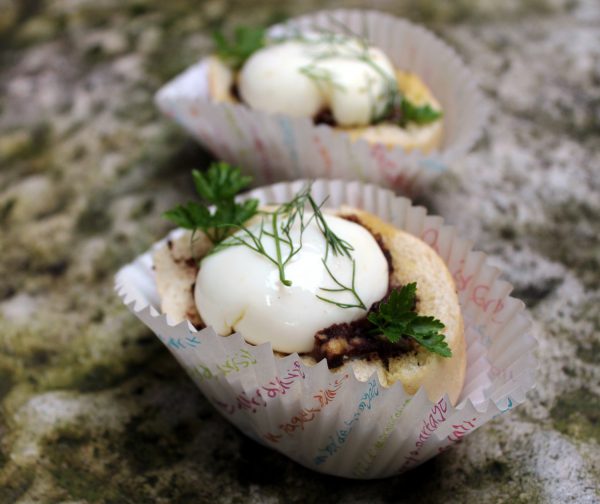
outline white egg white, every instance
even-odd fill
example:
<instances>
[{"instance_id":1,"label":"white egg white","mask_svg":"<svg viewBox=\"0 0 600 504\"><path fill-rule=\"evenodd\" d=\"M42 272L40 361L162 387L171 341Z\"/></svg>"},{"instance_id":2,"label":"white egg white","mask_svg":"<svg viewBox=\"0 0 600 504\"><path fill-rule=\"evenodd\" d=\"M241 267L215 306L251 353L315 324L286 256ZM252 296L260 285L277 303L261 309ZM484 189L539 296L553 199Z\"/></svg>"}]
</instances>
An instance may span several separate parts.
<instances>
[{"instance_id":1,"label":"white egg white","mask_svg":"<svg viewBox=\"0 0 600 504\"><path fill-rule=\"evenodd\" d=\"M384 110L388 101L390 86L396 86L395 71L387 56L379 49L372 47L365 48L356 39L340 37L334 41L309 38L301 40L292 40L271 45L257 51L246 61L239 74L239 89L242 100L252 108L271 113L279 113L299 117L314 117L320 110L329 109L338 125L347 127L367 125Z\"/></svg>"},{"instance_id":2,"label":"white egg white","mask_svg":"<svg viewBox=\"0 0 600 504\"><path fill-rule=\"evenodd\" d=\"M312 351L315 332L337 323L350 322L366 316L366 310L361 308L346 308L324 301L316 296L325 297L339 304L357 304L356 298L349 292L326 292L323 288L339 288L323 264L327 245L322 232L314 219L302 233L302 245L298 252L285 267L285 278L293 283L289 287L281 282L279 268L263 255L243 245L229 247L208 256L202 261L195 285L195 301L202 320L223 336L239 331L248 343L259 344L270 341L274 350L285 353ZM330 229L353 247L352 258L329 251L327 265L334 278L350 287L352 283L353 259L355 266L355 290L367 309L387 293L389 276L387 260L373 236L363 226L329 214L325 218ZM276 256L275 239L263 235L262 243L266 252L272 257ZM290 233L296 248L300 245L300 227L297 221ZM283 243L282 254L285 258L290 249ZM258 234L259 223L250 228L251 232ZM305 219L311 217L307 212Z\"/></svg>"}]
</instances>

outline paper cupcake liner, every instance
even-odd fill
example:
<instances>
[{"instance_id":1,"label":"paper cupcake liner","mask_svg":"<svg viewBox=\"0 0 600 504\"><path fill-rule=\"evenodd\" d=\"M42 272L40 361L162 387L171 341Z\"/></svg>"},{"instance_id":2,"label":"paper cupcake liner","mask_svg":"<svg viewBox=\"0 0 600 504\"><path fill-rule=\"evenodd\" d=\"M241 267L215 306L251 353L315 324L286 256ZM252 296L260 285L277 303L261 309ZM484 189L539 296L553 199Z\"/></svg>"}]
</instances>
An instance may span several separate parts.
<instances>
[{"instance_id":1,"label":"paper cupcake liner","mask_svg":"<svg viewBox=\"0 0 600 504\"><path fill-rule=\"evenodd\" d=\"M312 26L337 31L348 29L365 36L388 55L395 67L413 72L422 78L442 105L444 135L442 149L426 154L414 151L409 153L399 148L390 149L381 144L370 145L364 140L352 141L347 134L323 125L315 126L310 118L296 118L254 111L241 104L214 103L209 97L206 60L202 60L166 84L156 95L156 103L165 114L175 120L219 158L236 165L253 175L257 184L304 178L348 179L374 183L410 194L419 192L427 181L470 150L480 133L487 114L487 108L473 77L452 48L428 31L405 20L375 11L341 9L319 12L293 19L286 24L273 27L270 33L276 34L294 27L306 30Z\"/></svg>"},{"instance_id":2,"label":"paper cupcake liner","mask_svg":"<svg viewBox=\"0 0 600 504\"><path fill-rule=\"evenodd\" d=\"M329 196L328 206L335 208L345 204L368 211L426 241L440 254L454 277L464 318L467 347L467 367L464 387L455 408L445 396L432 403L422 387L414 396L407 395L399 382L385 389L374 374L367 382L359 382L350 370L330 371L324 360L313 367L306 367L296 353L279 359L273 355L270 343L254 346L247 344L239 334L221 338L210 327L197 332L188 321L173 325L161 312L152 267L152 249L121 269L116 276L116 290L129 309L155 332L214 406L230 421L251 438L281 452L302 465L320 472L353 478L379 478L398 474L423 462L454 444L489 420L523 402L527 391L533 387L536 362L533 353L535 339L528 334L529 322L523 302L508 296L513 286L499 279L499 270L486 264L485 254L471 250L471 243L458 237L453 228L445 225L440 217L428 216L424 208L412 206L409 200L395 195L390 191L357 182L321 180L313 182L312 192L318 202ZM292 183L281 183L252 191L245 196L257 198L264 204L288 202L304 185L303 180ZM173 238L183 231L175 230L168 238Z\"/></svg>"}]
</instances>

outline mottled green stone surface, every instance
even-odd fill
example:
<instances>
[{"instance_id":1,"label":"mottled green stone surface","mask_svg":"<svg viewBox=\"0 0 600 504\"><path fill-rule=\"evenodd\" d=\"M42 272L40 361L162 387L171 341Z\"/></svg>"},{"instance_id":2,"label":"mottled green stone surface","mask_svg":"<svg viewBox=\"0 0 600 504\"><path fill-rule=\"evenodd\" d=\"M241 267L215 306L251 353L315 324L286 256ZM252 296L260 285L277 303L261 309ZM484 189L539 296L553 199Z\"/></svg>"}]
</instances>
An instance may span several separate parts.
<instances>
[{"instance_id":1,"label":"mottled green stone surface","mask_svg":"<svg viewBox=\"0 0 600 504\"><path fill-rule=\"evenodd\" d=\"M168 206L189 196L189 169L204 165L209 156L154 110L151 96L161 84L211 49L209 31L218 26L269 22L294 14L343 2L96 0L0 0L0 502L199 503L556 502L599 503L600 457L600 289L600 4L594 0L499 2L483 0L378 2L378 7L424 23L457 48L479 80L494 110L485 134L470 157L438 180L420 202L447 218L491 256L530 307L539 348L538 386L524 406L486 425L456 447L403 477L377 482L351 482L314 474L240 436L203 398L159 341L122 307L112 290L113 272L165 234L169 225L159 216Z\"/></svg>"}]
</instances>

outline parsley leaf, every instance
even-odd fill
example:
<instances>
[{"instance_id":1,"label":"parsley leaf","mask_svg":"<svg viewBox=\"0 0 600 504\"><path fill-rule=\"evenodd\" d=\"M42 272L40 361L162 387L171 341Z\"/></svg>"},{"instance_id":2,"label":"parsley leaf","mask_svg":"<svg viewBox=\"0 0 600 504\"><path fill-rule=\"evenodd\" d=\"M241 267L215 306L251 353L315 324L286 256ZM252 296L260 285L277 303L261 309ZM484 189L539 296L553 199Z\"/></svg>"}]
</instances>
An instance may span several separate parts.
<instances>
[{"instance_id":1,"label":"parsley leaf","mask_svg":"<svg viewBox=\"0 0 600 504\"><path fill-rule=\"evenodd\" d=\"M180 205L164 213L164 217L172 221L178 226L195 231L200 230L206 233L214 245L220 242L232 232L257 213L259 201L254 198L241 203L235 202L235 195L250 184L251 177L242 175L239 169L222 162L212 163L206 173L202 173L197 170L192 171L195 187L197 192L206 205L193 201L184 205ZM212 205L214 208L208 208L206 204Z\"/></svg>"},{"instance_id":2,"label":"parsley leaf","mask_svg":"<svg viewBox=\"0 0 600 504\"><path fill-rule=\"evenodd\" d=\"M172 221L180 227L187 229L192 229L201 228L209 225L211 217L208 208L205 207L195 202L190 202L185 205L180 205L164 213L164 217Z\"/></svg>"},{"instance_id":3,"label":"parsley leaf","mask_svg":"<svg viewBox=\"0 0 600 504\"><path fill-rule=\"evenodd\" d=\"M196 189L199 195L210 204L217 204L225 200L233 199L235 195L250 184L252 177L242 175L238 168L231 167L228 163L222 162L213 162L204 174L194 169L192 173Z\"/></svg>"},{"instance_id":4,"label":"parsley leaf","mask_svg":"<svg viewBox=\"0 0 600 504\"><path fill-rule=\"evenodd\" d=\"M428 104L422 106L418 106L403 97L400 105L401 119L401 125L406 125L406 123L413 122L419 125L422 125L431 123L442 117L442 112L434 109Z\"/></svg>"},{"instance_id":5,"label":"parsley leaf","mask_svg":"<svg viewBox=\"0 0 600 504\"><path fill-rule=\"evenodd\" d=\"M392 290L387 300L379 305L378 309L368 314L367 319L374 325L373 332L380 332L393 343L398 342L403 337L410 337L430 351L445 357L451 357L452 353L445 340L445 335L440 332L445 326L438 320L430 316L421 316L413 311L416 294L416 283L411 283L399 289L397 288Z\"/></svg>"},{"instance_id":6,"label":"parsley leaf","mask_svg":"<svg viewBox=\"0 0 600 504\"><path fill-rule=\"evenodd\" d=\"M214 32L213 38L216 48L217 55L236 70L239 69L250 56L265 45L265 36L266 32L264 28L250 27L242 26L235 29L233 38L229 40L224 36L222 32Z\"/></svg>"}]
</instances>

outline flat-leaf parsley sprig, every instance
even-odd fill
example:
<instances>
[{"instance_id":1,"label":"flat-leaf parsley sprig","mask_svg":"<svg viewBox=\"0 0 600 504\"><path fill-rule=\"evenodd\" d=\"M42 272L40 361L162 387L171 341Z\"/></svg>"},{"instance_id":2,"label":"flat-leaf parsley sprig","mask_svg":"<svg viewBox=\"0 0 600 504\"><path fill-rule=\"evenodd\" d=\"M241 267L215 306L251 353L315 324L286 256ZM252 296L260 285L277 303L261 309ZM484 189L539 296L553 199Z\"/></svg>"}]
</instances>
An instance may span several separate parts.
<instances>
[{"instance_id":1,"label":"flat-leaf parsley sprig","mask_svg":"<svg viewBox=\"0 0 600 504\"><path fill-rule=\"evenodd\" d=\"M197 170L192 171L195 187L197 192L204 204L192 201L184 205L180 205L166 212L164 216L181 227L192 230L193 234L199 230L204 232L215 245L223 241L229 234L256 214L258 210L258 199L250 199L240 203L235 201L235 195L251 183L251 177L242 175L239 169L235 168L224 162L217 162L211 164L206 173L202 173ZM206 205L212 205L211 209Z\"/></svg>"},{"instance_id":2,"label":"flat-leaf parsley sprig","mask_svg":"<svg viewBox=\"0 0 600 504\"><path fill-rule=\"evenodd\" d=\"M213 38L216 48L217 55L235 70L240 69L247 59L255 52L263 47L266 42L266 30L261 27L256 27L238 26L235 30L232 38L226 38L222 32L214 32Z\"/></svg>"},{"instance_id":3,"label":"flat-leaf parsley sprig","mask_svg":"<svg viewBox=\"0 0 600 504\"><path fill-rule=\"evenodd\" d=\"M416 295L416 283L410 283L401 288L397 288L392 290L387 300L381 303L377 310L372 311L367 317L368 321L374 326L371 332L375 334L383 334L390 342L395 343L404 337L410 337L430 351L445 357L451 357L452 353L445 339L445 335L440 332L445 327L443 323L433 317L418 315L414 310Z\"/></svg>"},{"instance_id":4,"label":"flat-leaf parsley sprig","mask_svg":"<svg viewBox=\"0 0 600 504\"><path fill-rule=\"evenodd\" d=\"M424 125L435 121L442 117L442 112L434 109L429 104L425 104L420 106L416 105L404 97L402 97L400 104L400 115L399 124L402 126L406 126L408 122L413 122L419 125Z\"/></svg>"}]
</instances>

